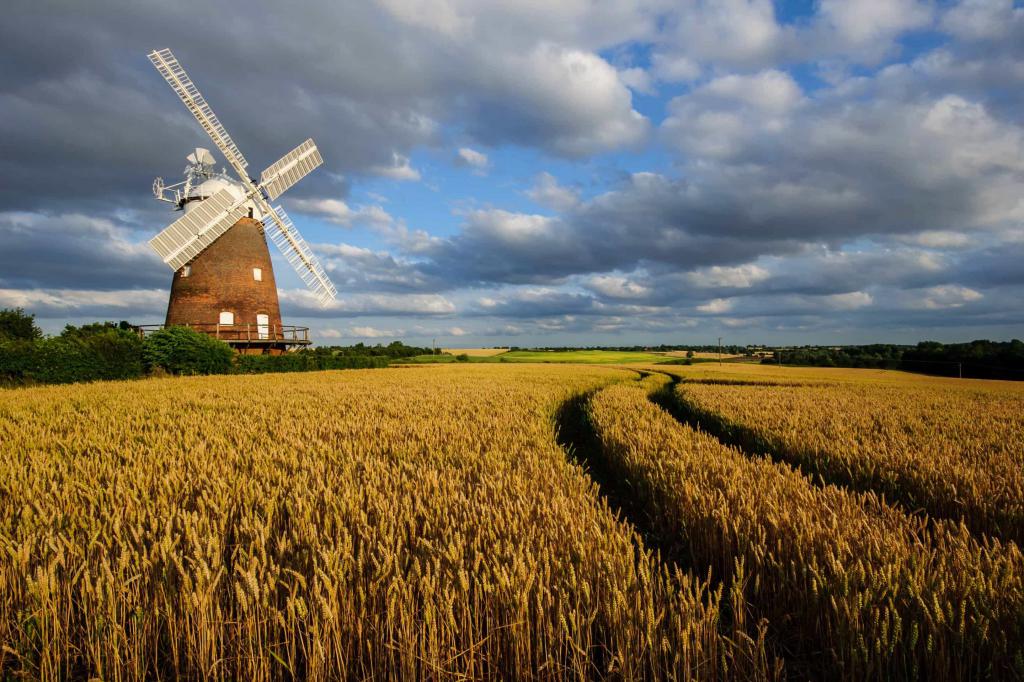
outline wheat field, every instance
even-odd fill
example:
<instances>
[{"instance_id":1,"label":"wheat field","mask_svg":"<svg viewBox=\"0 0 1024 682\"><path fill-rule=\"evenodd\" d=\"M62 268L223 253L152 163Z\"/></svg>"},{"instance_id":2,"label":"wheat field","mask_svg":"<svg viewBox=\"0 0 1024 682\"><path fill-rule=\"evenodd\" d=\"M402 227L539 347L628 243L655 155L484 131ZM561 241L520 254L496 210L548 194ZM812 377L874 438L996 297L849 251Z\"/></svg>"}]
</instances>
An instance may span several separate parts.
<instances>
[{"instance_id":1,"label":"wheat field","mask_svg":"<svg viewBox=\"0 0 1024 682\"><path fill-rule=\"evenodd\" d=\"M5 677L123 680L183 677L201 679L593 679L763 679L774 673L756 624L720 612L740 597L652 557L631 527L614 516L582 469L571 463L555 441L552 414L569 396L635 375L607 368L456 366L284 375L187 378L0 391L0 520L0 665Z\"/></svg>"},{"instance_id":2,"label":"wheat field","mask_svg":"<svg viewBox=\"0 0 1024 682\"><path fill-rule=\"evenodd\" d=\"M638 385L618 385L602 389L591 402L590 413L608 463L628 485L655 527L679 544L678 552L694 565L710 566L713 574L730 581L735 558L743 557L752 583L751 609L769 621L778 650L810 676L831 679L948 679L1009 678L1024 674L1021 646L1024 637L1024 558L1016 546L975 538L962 526L913 518L872 493L860 494L832 486L819 486L790 467L729 448L710 435L679 422L647 398L668 385L667 375L652 375Z\"/></svg>"},{"instance_id":3,"label":"wheat field","mask_svg":"<svg viewBox=\"0 0 1024 682\"><path fill-rule=\"evenodd\" d=\"M0 391L0 648L3 679L518 680L1014 679L1024 675L1024 560L1004 514L1015 513L1012 465L1024 436L1019 385L929 378L899 373L721 365L628 367L509 363L440 365L295 374L155 379ZM730 446L728 436L704 425L740 424L759 437ZM762 444L805 454L767 458ZM784 405L791 421L776 418Z\"/></svg>"}]
</instances>

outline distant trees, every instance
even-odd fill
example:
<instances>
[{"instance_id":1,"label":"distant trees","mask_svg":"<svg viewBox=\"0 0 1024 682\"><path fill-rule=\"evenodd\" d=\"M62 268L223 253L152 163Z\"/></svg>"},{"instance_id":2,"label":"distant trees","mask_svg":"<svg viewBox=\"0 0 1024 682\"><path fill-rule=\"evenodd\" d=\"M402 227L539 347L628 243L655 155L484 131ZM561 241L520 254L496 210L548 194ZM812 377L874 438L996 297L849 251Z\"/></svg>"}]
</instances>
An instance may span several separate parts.
<instances>
[{"instance_id":1,"label":"distant trees","mask_svg":"<svg viewBox=\"0 0 1024 682\"><path fill-rule=\"evenodd\" d=\"M33 341L42 337L42 332L35 323L34 315L26 314L22 308L0 310L0 342L9 341Z\"/></svg>"},{"instance_id":2,"label":"distant trees","mask_svg":"<svg viewBox=\"0 0 1024 682\"><path fill-rule=\"evenodd\" d=\"M806 347L776 351L774 355L762 362L814 366L895 369L931 374L979 378L1024 380L1024 342L1017 340L1002 342L976 340L968 343L947 344L931 341L920 342L915 346L880 344L834 347Z\"/></svg>"},{"instance_id":3,"label":"distant trees","mask_svg":"<svg viewBox=\"0 0 1024 682\"><path fill-rule=\"evenodd\" d=\"M979 378L991 378L1024 380L1024 342L1016 339L1008 342L995 342L987 340L975 340L968 343L954 344L943 344L936 342L923 342L904 353L902 361L906 368L927 373L954 375L962 372L963 376Z\"/></svg>"},{"instance_id":4,"label":"distant trees","mask_svg":"<svg viewBox=\"0 0 1024 682\"><path fill-rule=\"evenodd\" d=\"M397 340L385 346L380 344L369 346L362 343L358 343L352 346L320 346L308 351L317 354L370 357L404 358L422 355L441 354L441 350L424 347L409 346Z\"/></svg>"}]
</instances>

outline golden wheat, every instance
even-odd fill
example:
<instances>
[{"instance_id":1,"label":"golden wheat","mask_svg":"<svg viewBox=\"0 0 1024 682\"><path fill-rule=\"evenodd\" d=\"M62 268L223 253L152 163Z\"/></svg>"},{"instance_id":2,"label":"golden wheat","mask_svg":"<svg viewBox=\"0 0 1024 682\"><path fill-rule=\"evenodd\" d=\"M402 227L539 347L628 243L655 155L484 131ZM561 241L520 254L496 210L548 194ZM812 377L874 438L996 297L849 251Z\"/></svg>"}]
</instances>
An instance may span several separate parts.
<instances>
[{"instance_id":1,"label":"golden wheat","mask_svg":"<svg viewBox=\"0 0 1024 682\"><path fill-rule=\"evenodd\" d=\"M627 481L638 502L662 534L682 543L680 554L696 567L711 567L713 575L729 582L734 561L742 558L749 575L752 611L769 619L777 646L792 659L794 670L814 676L851 679L965 679L1024 676L1021 642L1024 638L1024 559L1015 544L976 540L963 526L917 519L883 502L878 496L818 485L786 465L759 458L750 459L710 436L682 424L648 400L648 392L664 388L669 378L653 374L641 386L617 385L602 390L591 400L590 415L610 465Z\"/></svg>"},{"instance_id":2,"label":"golden wheat","mask_svg":"<svg viewBox=\"0 0 1024 682\"><path fill-rule=\"evenodd\" d=\"M177 677L212 679L581 679L598 677L695 679L759 678L774 672L755 623L743 620L741 589L726 592L663 565L609 509L580 467L569 463L553 437L552 413L568 397L628 376L606 368L456 366L308 374L150 380L0 392L0 669L7 676L125 680Z\"/></svg>"},{"instance_id":3,"label":"golden wheat","mask_svg":"<svg viewBox=\"0 0 1024 682\"><path fill-rule=\"evenodd\" d=\"M851 383L803 386L682 383L677 392L703 422L752 450L773 453L826 480L864 490L872 490L904 504L907 509L922 509L934 516L962 520L973 530L1020 542L1024 539L1024 389L995 382L969 381L962 384Z\"/></svg>"}]
</instances>

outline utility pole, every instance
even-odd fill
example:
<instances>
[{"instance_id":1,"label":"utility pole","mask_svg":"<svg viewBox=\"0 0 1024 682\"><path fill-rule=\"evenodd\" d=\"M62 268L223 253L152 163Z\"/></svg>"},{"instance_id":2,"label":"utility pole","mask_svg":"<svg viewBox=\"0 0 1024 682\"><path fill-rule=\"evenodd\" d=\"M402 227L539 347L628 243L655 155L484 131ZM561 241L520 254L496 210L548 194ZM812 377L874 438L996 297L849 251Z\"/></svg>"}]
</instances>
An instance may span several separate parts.
<instances>
[{"instance_id":1,"label":"utility pole","mask_svg":"<svg viewBox=\"0 0 1024 682\"><path fill-rule=\"evenodd\" d=\"M722 363L722 337L718 337L719 353L718 352L719 357L718 357L720 366Z\"/></svg>"}]
</instances>

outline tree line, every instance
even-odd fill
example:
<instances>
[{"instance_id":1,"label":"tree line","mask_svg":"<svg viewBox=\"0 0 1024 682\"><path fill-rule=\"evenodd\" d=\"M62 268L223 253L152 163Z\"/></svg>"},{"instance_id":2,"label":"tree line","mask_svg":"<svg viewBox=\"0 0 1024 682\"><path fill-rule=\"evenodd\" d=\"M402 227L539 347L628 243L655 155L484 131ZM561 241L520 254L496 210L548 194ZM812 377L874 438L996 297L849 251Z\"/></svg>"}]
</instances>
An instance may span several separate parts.
<instances>
[{"instance_id":1,"label":"tree line","mask_svg":"<svg viewBox=\"0 0 1024 682\"><path fill-rule=\"evenodd\" d=\"M810 346L775 351L773 356L762 361L766 363L830 367L852 367L902 370L937 375L992 379L1024 380L1024 342L1016 339L1006 342L979 340L963 343L945 344L933 341L926 341L913 345L876 344L857 346L827 347Z\"/></svg>"}]
</instances>

